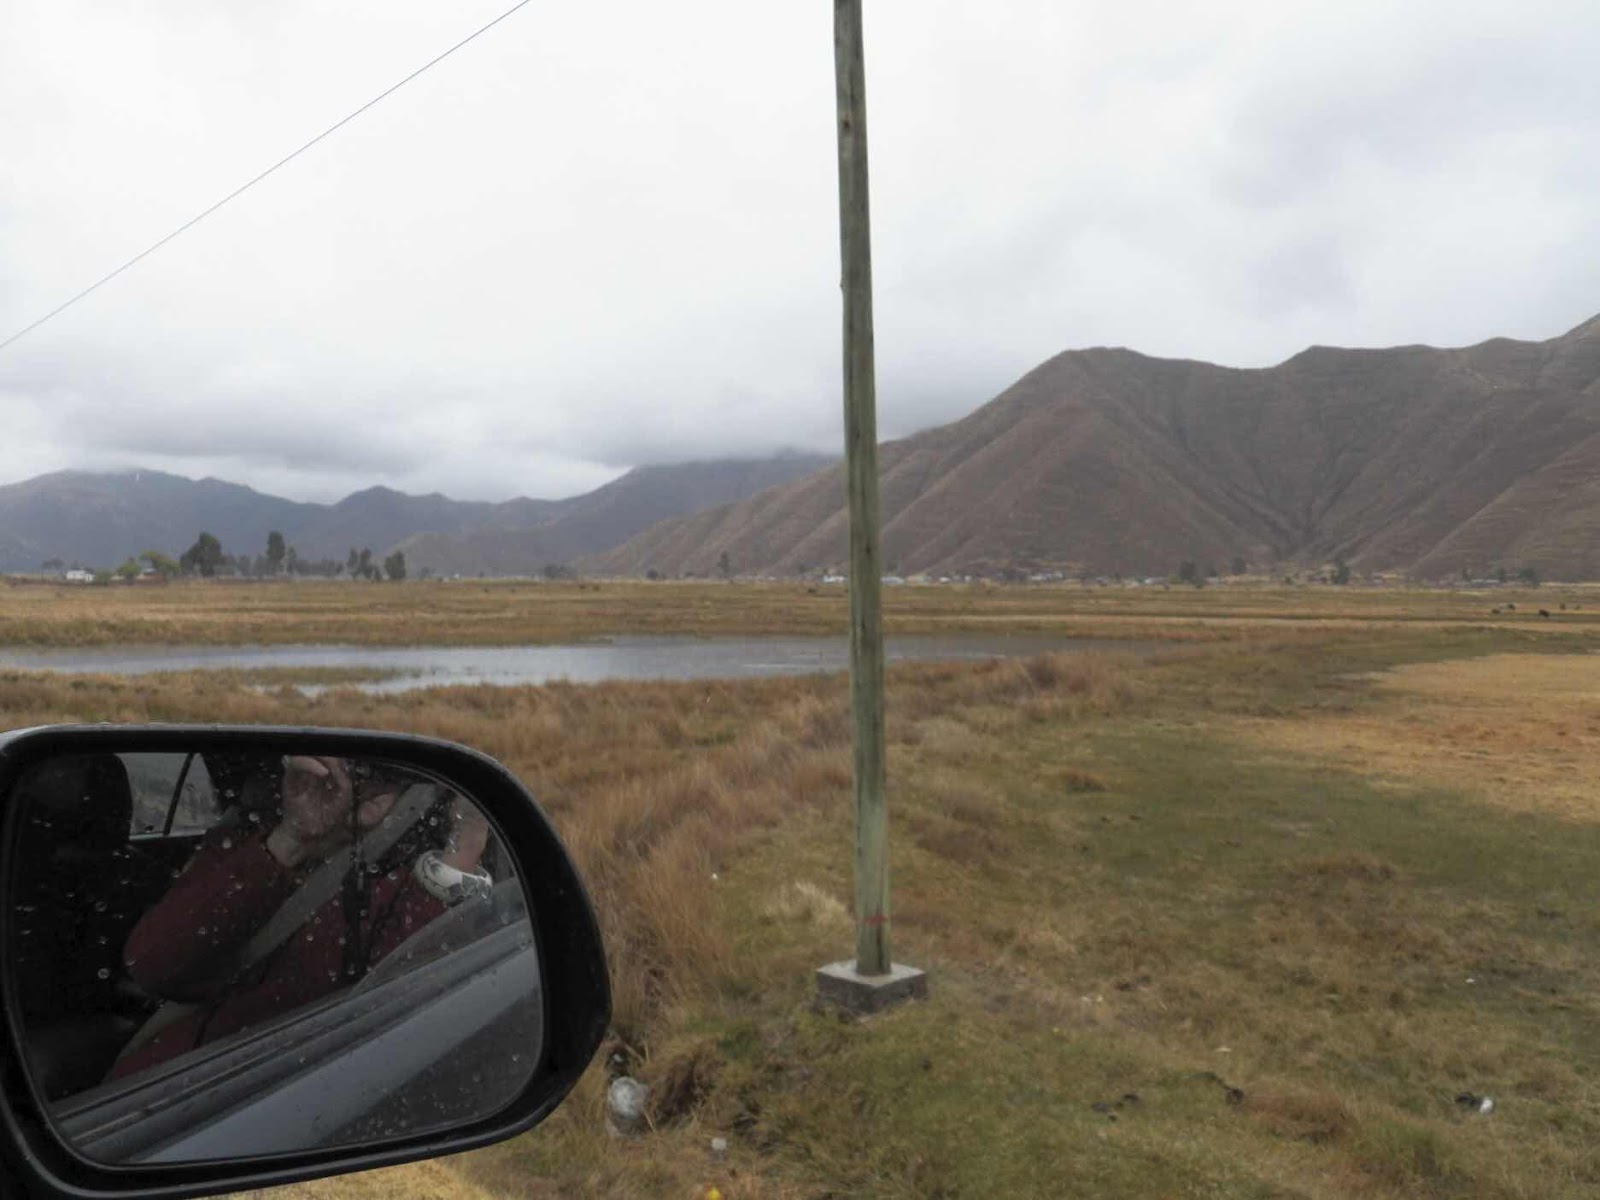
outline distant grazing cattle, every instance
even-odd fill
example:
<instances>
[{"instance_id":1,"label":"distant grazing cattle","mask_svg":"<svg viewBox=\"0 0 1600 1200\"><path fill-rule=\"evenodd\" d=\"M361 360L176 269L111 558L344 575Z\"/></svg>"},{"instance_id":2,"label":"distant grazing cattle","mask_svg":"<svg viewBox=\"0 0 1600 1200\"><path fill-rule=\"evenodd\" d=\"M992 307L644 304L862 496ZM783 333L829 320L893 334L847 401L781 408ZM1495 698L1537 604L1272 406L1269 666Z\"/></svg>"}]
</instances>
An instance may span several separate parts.
<instances>
[{"instance_id":1,"label":"distant grazing cattle","mask_svg":"<svg viewBox=\"0 0 1600 1200\"><path fill-rule=\"evenodd\" d=\"M1538 611L1539 615L1543 618L1550 618L1551 614L1549 610L1541 607Z\"/></svg>"}]
</instances>

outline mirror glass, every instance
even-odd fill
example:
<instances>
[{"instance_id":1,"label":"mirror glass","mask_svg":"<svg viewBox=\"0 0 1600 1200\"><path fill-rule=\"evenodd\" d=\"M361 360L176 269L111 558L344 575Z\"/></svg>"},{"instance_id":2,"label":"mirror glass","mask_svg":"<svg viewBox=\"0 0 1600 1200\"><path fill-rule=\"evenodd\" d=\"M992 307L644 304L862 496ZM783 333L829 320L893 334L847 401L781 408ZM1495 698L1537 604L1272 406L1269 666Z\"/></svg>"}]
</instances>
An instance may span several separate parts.
<instances>
[{"instance_id":1,"label":"mirror glass","mask_svg":"<svg viewBox=\"0 0 1600 1200\"><path fill-rule=\"evenodd\" d=\"M537 954L523 885L484 811L449 781L385 760L290 752L95 753L39 761L16 778L6 808L14 839L6 967L31 1079L65 1141L86 1158L109 1163L198 1161L378 1141L452 1126L494 1114L525 1088L541 1060L543 1026Z\"/></svg>"}]
</instances>

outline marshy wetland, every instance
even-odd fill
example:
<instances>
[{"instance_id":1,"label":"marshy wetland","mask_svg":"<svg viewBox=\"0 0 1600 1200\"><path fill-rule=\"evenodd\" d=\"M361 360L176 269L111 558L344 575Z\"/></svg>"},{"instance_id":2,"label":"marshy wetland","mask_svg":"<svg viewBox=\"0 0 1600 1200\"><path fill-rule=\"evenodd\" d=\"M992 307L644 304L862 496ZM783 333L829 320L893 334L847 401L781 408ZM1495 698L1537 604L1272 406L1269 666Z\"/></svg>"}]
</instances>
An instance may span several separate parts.
<instances>
[{"instance_id":1,"label":"marshy wetland","mask_svg":"<svg viewBox=\"0 0 1600 1200\"><path fill-rule=\"evenodd\" d=\"M605 1064L598 1062L563 1109L527 1138L451 1160L279 1190L280 1200L412 1194L464 1199L559 1196L886 1196L1575 1197L1600 1191L1600 922L1594 886L1600 851L1600 592L1578 589L1483 593L1318 588L1047 588L903 588L885 594L891 633L1043 634L1131 641L1141 648L892 667L888 698L895 956L930 970L931 999L861 1022L813 1012L811 970L851 947L848 714L843 676L435 687L375 695L336 678L198 671L130 677L4 673L0 701L8 727L62 720L216 720L375 726L456 738L505 760L547 804L591 886L607 938L615 986L614 1052L654 1089L651 1134L621 1142L604 1131ZM9 646L304 644L547 644L623 635L835 635L845 624L842 591L791 585L414 584L0 590L0 641Z\"/></svg>"}]
</instances>

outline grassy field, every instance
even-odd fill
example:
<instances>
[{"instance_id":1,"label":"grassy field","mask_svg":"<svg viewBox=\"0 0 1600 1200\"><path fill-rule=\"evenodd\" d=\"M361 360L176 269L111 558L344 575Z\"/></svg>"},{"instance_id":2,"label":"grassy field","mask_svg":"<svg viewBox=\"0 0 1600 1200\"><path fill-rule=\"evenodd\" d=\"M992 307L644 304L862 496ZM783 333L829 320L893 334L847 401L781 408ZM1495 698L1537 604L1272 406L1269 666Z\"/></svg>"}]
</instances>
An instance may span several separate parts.
<instances>
[{"instance_id":1,"label":"grassy field","mask_svg":"<svg viewBox=\"0 0 1600 1200\"><path fill-rule=\"evenodd\" d=\"M8 726L47 720L207 719L384 726L459 738L506 760L549 805L596 896L617 987L613 1050L655 1088L652 1134L624 1143L604 1132L602 1065L546 1125L515 1142L451 1160L267 1193L271 1200L652 1196L801 1197L1588 1197L1600 1193L1600 923L1592 902L1600 842L1600 635L1582 593L1539 589L1496 618L1486 597L1316 590L1105 593L1036 589L926 597L896 589L896 619L1024 628L1160 628L1173 646L1161 651L892 670L889 715L896 957L930 970L931 999L863 1022L813 1011L811 970L851 951L846 694L842 678L422 691L378 698L339 688L313 697L205 674L138 680L0 678L0 710ZM631 631L630 608L658 594L722 632L782 619L787 595L834 621L841 600L793 589L674 585L589 592L494 585L462 605L495 630L494 597L568 612L567 637ZM353 593L396 605L395 625L428 619L424 586L331 590L320 628L361 624ZM166 618L233 640L201 587ZM299 588L257 589L241 630ZM1495 1098L1488 1116L1457 1102L1462 1093ZM605 617L583 627L586 594ZM75 630L89 610L54 617Z\"/></svg>"},{"instance_id":2,"label":"grassy field","mask_svg":"<svg viewBox=\"0 0 1600 1200\"><path fill-rule=\"evenodd\" d=\"M307 580L281 583L176 582L165 586L17 585L0 587L0 646L53 647L137 644L516 644L566 642L626 633L703 635L842 633L847 627L847 597L844 587L793 583L556 583L467 581L370 584ZM1556 632L1600 629L1600 589L1577 587L1485 592L1325 587L1087 588L1076 585L1010 586L978 585L885 588L885 621L890 633L1041 632L1100 637L1219 640L1275 629L1320 630L1476 626Z\"/></svg>"}]
</instances>

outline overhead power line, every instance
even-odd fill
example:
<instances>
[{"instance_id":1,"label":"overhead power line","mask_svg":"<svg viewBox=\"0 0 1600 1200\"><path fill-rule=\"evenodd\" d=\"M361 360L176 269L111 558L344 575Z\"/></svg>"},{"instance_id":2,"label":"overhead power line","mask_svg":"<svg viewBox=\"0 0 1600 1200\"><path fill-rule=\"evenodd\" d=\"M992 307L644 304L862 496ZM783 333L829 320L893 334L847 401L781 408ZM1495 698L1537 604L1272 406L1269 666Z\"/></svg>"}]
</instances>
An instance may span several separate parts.
<instances>
[{"instance_id":1,"label":"overhead power line","mask_svg":"<svg viewBox=\"0 0 1600 1200\"><path fill-rule=\"evenodd\" d=\"M0 352L74 305L163 247L385 99L529 4L533 0L519 0L513 6L416 69L220 199L105 275L37 319L0 341Z\"/></svg>"}]
</instances>

